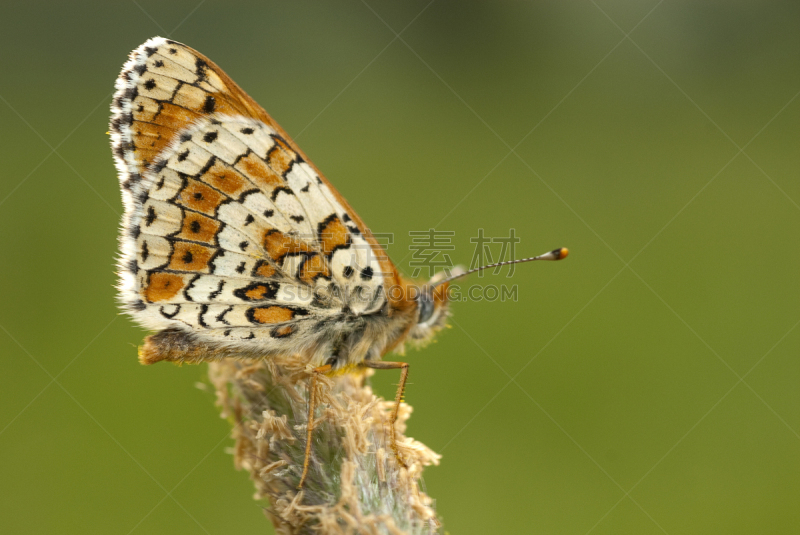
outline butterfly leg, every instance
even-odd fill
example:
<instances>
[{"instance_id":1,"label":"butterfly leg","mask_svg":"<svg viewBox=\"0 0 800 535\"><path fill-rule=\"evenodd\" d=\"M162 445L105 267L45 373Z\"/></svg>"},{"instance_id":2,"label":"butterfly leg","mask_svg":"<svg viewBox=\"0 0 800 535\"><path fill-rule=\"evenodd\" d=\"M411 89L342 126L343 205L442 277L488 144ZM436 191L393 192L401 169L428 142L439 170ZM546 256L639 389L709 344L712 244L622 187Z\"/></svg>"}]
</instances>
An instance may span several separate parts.
<instances>
[{"instance_id":1,"label":"butterfly leg","mask_svg":"<svg viewBox=\"0 0 800 535\"><path fill-rule=\"evenodd\" d=\"M363 365L370 368L377 369L401 369L401 375L396 394L395 405L390 417L390 446L399 464L404 468L408 468L406 464L400 457L396 439L395 425L398 415L400 404L403 400L404 393L408 374L409 364L401 362L364 361Z\"/></svg>"},{"instance_id":2,"label":"butterfly leg","mask_svg":"<svg viewBox=\"0 0 800 535\"><path fill-rule=\"evenodd\" d=\"M316 384L319 376L330 371L332 366L329 364L314 369L309 383L309 401L307 427L307 437L302 474L298 489L301 489L307 476L309 467L312 442L312 437L314 416L317 403L316 396Z\"/></svg>"}]
</instances>

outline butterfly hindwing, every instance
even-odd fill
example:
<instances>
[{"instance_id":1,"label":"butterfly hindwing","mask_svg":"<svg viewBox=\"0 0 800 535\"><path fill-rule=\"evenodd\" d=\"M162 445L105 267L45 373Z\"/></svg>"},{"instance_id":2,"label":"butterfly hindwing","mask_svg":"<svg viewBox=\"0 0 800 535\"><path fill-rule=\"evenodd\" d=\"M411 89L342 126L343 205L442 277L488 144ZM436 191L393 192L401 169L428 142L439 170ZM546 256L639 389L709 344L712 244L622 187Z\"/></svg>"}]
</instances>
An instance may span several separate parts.
<instances>
[{"instance_id":1,"label":"butterfly hindwing","mask_svg":"<svg viewBox=\"0 0 800 535\"><path fill-rule=\"evenodd\" d=\"M133 52L117 83L111 126L112 142L121 182L126 210L121 239L120 296L128 311L145 326L158 329L180 329L223 341L270 340L270 348L296 348L296 339L312 333L313 324L346 311L361 314L380 309L386 301L385 289L398 274L356 214L295 145L283 130L211 61L183 44L155 37Z\"/></svg>"}]
</instances>

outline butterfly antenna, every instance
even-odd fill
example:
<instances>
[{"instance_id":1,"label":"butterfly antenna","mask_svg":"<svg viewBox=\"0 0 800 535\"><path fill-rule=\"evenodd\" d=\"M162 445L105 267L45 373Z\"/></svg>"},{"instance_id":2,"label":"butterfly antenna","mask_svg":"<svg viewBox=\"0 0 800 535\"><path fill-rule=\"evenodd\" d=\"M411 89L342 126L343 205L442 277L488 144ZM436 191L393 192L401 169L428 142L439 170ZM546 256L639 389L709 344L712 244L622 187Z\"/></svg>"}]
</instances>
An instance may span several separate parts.
<instances>
[{"instance_id":1,"label":"butterfly antenna","mask_svg":"<svg viewBox=\"0 0 800 535\"><path fill-rule=\"evenodd\" d=\"M471 269L465 272L454 275L437 282L430 287L433 289L441 285L485 269L540 260L548 260L550 261L561 260L567 257L569 252L567 248L562 247L538 256L489 264Z\"/></svg>"}]
</instances>

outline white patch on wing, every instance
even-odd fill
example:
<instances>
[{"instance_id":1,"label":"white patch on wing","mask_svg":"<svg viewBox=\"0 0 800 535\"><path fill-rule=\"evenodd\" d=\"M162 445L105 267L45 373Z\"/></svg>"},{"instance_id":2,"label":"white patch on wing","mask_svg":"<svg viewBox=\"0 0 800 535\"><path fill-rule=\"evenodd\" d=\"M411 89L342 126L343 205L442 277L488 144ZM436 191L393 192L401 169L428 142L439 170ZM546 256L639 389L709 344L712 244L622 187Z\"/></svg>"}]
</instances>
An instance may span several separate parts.
<instances>
[{"instance_id":1,"label":"white patch on wing","mask_svg":"<svg viewBox=\"0 0 800 535\"><path fill-rule=\"evenodd\" d=\"M374 292L382 286L382 276L370 245L362 238L338 200L309 164L301 159L271 126L253 118L191 111L198 118L175 133L146 170L140 166L134 149L145 133L133 131L131 115L135 110L138 122L156 121L165 101L190 111L198 109L215 94L235 101L219 74L183 45L155 37L133 52L116 84L111 134L125 209L120 240L119 291L126 308L141 324L154 329L178 328L237 344L257 343L270 350L304 350L318 334L310 328L316 322L339 315L346 303L355 314L370 312L385 301L374 299ZM334 214L349 228L349 247L342 243L332 256L325 259L330 281L323 276L300 278L302 261L313 256L291 253L274 262L265 251L265 234L274 229L303 242L320 260L319 226ZM254 324L247 311L259 304L298 308L301 312L280 331L272 325ZM198 182L213 189L215 199L199 199ZM314 294L320 290L333 298L322 306ZM261 164L274 172L268 177L257 176ZM250 166L238 165L243 158L260 158ZM246 188L228 188L232 181L244 184ZM189 235L190 222L200 226ZM226 182L213 173L229 174ZM347 266L353 269L348 277L343 272ZM366 268L373 269L369 277L363 276ZM332 292L334 284L342 290Z\"/></svg>"}]
</instances>

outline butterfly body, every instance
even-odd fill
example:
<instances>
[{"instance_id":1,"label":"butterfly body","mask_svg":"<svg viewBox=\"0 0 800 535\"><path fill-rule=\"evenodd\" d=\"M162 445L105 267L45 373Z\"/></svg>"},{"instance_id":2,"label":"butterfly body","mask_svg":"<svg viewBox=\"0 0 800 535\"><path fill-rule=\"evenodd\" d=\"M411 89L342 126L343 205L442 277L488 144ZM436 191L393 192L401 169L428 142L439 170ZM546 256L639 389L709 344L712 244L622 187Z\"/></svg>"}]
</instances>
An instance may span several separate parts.
<instances>
[{"instance_id":1,"label":"butterfly body","mask_svg":"<svg viewBox=\"0 0 800 535\"><path fill-rule=\"evenodd\" d=\"M405 340L425 340L441 327L446 315L445 287L436 290L433 316L420 323L419 291L402 277L361 219L276 122L209 59L181 43L155 37L133 51L120 76L112 105L111 136L125 207L120 243L118 296L124 310L143 326L156 331L140 350L140 361L148 364L160 361L195 362L228 358L268 358L280 354L303 354L314 368L329 365L331 373L381 358L388 351L401 347Z\"/></svg>"}]
</instances>

